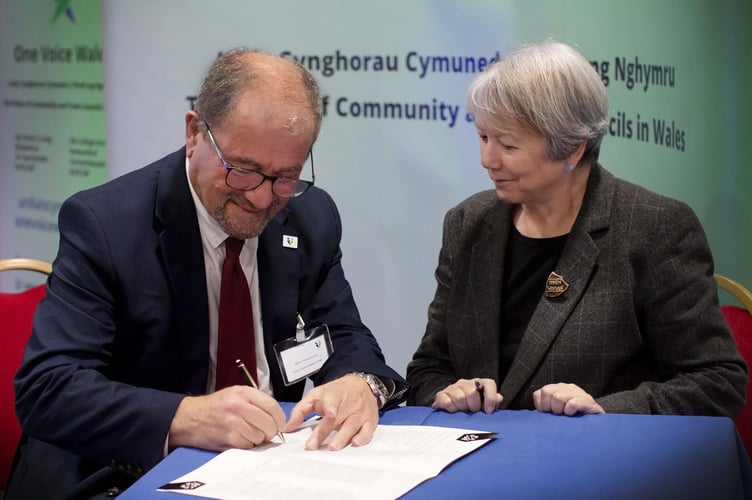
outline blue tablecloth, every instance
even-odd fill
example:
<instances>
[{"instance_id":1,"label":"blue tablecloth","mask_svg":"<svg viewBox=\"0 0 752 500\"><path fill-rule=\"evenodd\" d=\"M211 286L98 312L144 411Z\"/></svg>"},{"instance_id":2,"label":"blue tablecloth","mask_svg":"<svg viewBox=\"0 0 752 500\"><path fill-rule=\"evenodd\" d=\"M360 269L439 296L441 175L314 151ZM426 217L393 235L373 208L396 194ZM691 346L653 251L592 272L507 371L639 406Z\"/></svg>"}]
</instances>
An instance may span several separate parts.
<instances>
[{"instance_id":1,"label":"blue tablecloth","mask_svg":"<svg viewBox=\"0 0 752 500\"><path fill-rule=\"evenodd\" d=\"M721 499L752 498L752 467L731 419L718 417L657 416L608 414L572 417L558 416L532 411L499 411L492 414L449 414L421 407L401 407L384 413L381 424L431 425L493 431L499 434L495 440L447 467L440 475L421 484L402 498L409 499L473 498L644 499ZM159 487L208 461L215 453L194 449L177 449L118 498L127 499L177 499L174 494L155 491Z\"/></svg>"}]
</instances>

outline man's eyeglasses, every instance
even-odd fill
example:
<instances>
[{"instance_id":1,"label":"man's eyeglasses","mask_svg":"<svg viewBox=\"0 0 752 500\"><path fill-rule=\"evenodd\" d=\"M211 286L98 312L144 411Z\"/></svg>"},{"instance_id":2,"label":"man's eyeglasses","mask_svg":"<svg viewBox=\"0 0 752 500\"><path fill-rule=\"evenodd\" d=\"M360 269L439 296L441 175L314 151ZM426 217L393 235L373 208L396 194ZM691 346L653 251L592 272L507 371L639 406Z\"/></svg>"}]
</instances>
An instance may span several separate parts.
<instances>
[{"instance_id":1,"label":"man's eyeglasses","mask_svg":"<svg viewBox=\"0 0 752 500\"><path fill-rule=\"evenodd\" d=\"M311 181L301 180L295 177L277 176L270 176L256 170L237 167L233 166L226 161L215 140L207 122L204 121L208 137L222 164L226 171L225 181L228 187L238 190L245 191L250 191L255 189L262 185L267 180L271 182L272 190L274 195L284 198L292 198L297 197L305 193L310 187L314 185L315 179L312 150L309 152L311 164Z\"/></svg>"}]
</instances>

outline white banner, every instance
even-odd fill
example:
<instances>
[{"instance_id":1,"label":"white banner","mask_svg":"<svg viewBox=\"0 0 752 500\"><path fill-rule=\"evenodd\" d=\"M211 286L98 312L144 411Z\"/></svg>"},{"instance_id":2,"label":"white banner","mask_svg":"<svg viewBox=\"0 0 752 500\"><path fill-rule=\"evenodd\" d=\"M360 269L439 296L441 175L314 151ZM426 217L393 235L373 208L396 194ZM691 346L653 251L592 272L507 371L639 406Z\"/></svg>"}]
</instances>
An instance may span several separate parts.
<instances>
[{"instance_id":1,"label":"white banner","mask_svg":"<svg viewBox=\"0 0 752 500\"><path fill-rule=\"evenodd\" d=\"M326 114L319 142L314 146L317 184L331 193L342 212L344 265L364 320L380 341L390 364L402 373L424 331L427 307L435 288L433 276L440 246L441 226L445 211L472 193L492 187L480 163L476 133L465 112L465 90L475 74L491 60L518 44L553 38L577 46L600 73L610 92L612 122L602 152L602 164L615 174L690 203L703 219L720 268L752 284L752 270L737 247L750 249L749 202L741 204L735 163L748 142L735 109L739 77L729 72L727 44L742 43L720 35L735 23L733 1L718 9L703 1L627 2L492 0L439 1L429 0L366 2L327 0L281 0L274 2L177 0L154 2L145 0L103 2L108 157L110 177L142 166L184 145L183 118L205 72L218 52L240 44L295 58L314 71L326 95Z\"/></svg>"}]
</instances>

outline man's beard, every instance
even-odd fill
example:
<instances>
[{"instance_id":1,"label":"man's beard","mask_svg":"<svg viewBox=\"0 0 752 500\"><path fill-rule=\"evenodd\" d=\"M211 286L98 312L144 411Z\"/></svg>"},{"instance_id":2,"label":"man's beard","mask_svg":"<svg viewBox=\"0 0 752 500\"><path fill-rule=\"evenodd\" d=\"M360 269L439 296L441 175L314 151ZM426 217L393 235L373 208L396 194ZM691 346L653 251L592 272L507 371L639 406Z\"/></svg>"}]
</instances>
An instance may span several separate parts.
<instances>
[{"instance_id":1,"label":"man's beard","mask_svg":"<svg viewBox=\"0 0 752 500\"><path fill-rule=\"evenodd\" d=\"M242 207L247 204L247 201L239 202L231 198L210 214L223 230L227 234L239 239L246 239L259 236L267 225L280 209L280 201L275 199L269 207L263 212L256 212L257 216L264 216L260 221L256 216L252 219L236 218L232 220L227 215L227 207L232 201Z\"/></svg>"}]
</instances>

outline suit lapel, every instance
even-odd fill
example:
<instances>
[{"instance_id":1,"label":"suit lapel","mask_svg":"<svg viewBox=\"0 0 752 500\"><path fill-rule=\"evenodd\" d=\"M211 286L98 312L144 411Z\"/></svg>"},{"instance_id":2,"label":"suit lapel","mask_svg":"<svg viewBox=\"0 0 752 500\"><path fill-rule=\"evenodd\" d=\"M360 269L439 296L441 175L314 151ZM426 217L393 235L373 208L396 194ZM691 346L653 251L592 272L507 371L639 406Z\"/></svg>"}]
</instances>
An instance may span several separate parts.
<instances>
[{"instance_id":1,"label":"suit lapel","mask_svg":"<svg viewBox=\"0 0 752 500\"><path fill-rule=\"evenodd\" d=\"M483 226L475 242L469 250L470 254L465 260L468 264L468 282L464 288L468 291L464 306L460 304L459 311L466 307L473 312L474 323L470 325L460 325L461 329L467 331L468 340L466 344L468 351L465 355L460 357L466 365L464 372L468 374L475 373L498 380L499 372L499 348L502 280L502 272L507 240L511 221L511 207L494 199L492 208L485 214ZM484 349L477 349L480 344Z\"/></svg>"},{"instance_id":2,"label":"suit lapel","mask_svg":"<svg viewBox=\"0 0 752 500\"><path fill-rule=\"evenodd\" d=\"M165 158L158 174L155 214L155 229L158 233L160 244L159 252L169 281L174 303L175 319L175 331L181 364L181 372L186 374L185 388L187 392L198 394L205 392L208 373L209 324L207 307L207 293L201 237L194 205L185 172L185 148Z\"/></svg>"},{"instance_id":3,"label":"suit lapel","mask_svg":"<svg viewBox=\"0 0 752 500\"><path fill-rule=\"evenodd\" d=\"M518 352L500 391L504 395L503 408L508 407L520 393L521 389L539 372L541 364L552 345L564 327L575 306L580 302L596 264L600 249L593 239L592 234L608 228L613 190L613 178L599 166L592 167L588 182L588 186L582 206L555 270L569 284L569 288L559 297L551 298L543 296L531 318L521 342Z\"/></svg>"},{"instance_id":4,"label":"suit lapel","mask_svg":"<svg viewBox=\"0 0 752 500\"><path fill-rule=\"evenodd\" d=\"M297 312L305 313L297 310L301 255L306 243L301 240L297 229L287 224L289 208L285 207L266 227L260 237L257 255L265 349L266 356L270 363L270 374L272 381L272 387L281 389L275 389L275 395L285 387L272 345L292 336L295 330ZM295 240L295 244L283 243Z\"/></svg>"}]
</instances>

